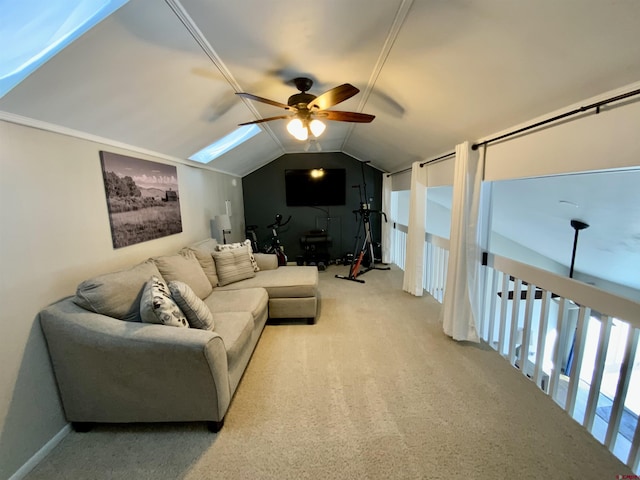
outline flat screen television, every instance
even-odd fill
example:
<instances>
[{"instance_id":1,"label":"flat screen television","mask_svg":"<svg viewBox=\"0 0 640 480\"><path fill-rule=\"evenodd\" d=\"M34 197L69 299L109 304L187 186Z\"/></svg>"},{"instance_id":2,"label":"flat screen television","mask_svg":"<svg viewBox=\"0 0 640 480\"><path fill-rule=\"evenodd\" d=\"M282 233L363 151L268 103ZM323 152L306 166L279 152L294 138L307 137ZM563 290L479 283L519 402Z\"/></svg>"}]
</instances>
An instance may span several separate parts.
<instances>
[{"instance_id":1,"label":"flat screen television","mask_svg":"<svg viewBox=\"0 0 640 480\"><path fill-rule=\"evenodd\" d=\"M287 206L334 206L346 204L346 169L291 169L285 171L286 202Z\"/></svg>"}]
</instances>

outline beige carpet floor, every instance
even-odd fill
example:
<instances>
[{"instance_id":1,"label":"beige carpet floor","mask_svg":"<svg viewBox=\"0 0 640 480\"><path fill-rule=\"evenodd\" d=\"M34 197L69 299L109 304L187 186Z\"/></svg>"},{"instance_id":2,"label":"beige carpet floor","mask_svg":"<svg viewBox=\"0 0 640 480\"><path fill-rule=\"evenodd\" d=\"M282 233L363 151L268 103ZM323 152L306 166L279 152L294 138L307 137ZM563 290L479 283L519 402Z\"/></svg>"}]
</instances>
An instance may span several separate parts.
<instances>
[{"instance_id":1,"label":"beige carpet floor","mask_svg":"<svg viewBox=\"0 0 640 480\"><path fill-rule=\"evenodd\" d=\"M100 426L85 434L71 433L26 477L31 480L42 479L414 479L612 479L631 472L554 403L488 346L454 342L444 335L438 320L440 305L429 296L417 298L401 291L402 272L395 268L391 271L371 271L361 277L365 284L336 279L335 273L346 273L347 267L333 267L320 274L321 307L317 325L293 324L267 325L230 407L224 427L218 435L207 432L204 424L129 425Z\"/></svg>"}]
</instances>

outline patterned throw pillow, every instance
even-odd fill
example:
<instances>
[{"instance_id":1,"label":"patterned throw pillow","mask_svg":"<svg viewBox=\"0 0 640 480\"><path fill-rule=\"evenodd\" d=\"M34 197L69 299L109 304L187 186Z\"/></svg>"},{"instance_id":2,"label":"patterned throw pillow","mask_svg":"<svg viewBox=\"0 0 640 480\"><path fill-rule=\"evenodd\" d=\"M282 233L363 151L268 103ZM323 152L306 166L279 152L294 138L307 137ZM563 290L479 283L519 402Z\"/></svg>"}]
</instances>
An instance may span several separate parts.
<instances>
[{"instance_id":1,"label":"patterned throw pillow","mask_svg":"<svg viewBox=\"0 0 640 480\"><path fill-rule=\"evenodd\" d=\"M235 248L215 252L212 254L216 264L216 268L219 280L219 286L224 286L242 280L255 277L256 273L253 268L246 248Z\"/></svg>"},{"instance_id":2,"label":"patterned throw pillow","mask_svg":"<svg viewBox=\"0 0 640 480\"><path fill-rule=\"evenodd\" d=\"M176 303L172 298L167 284L160 278L156 276L152 276L146 284L143 291L140 303L140 314L143 322L157 324L187 328L189 327L187 319Z\"/></svg>"},{"instance_id":3,"label":"patterned throw pillow","mask_svg":"<svg viewBox=\"0 0 640 480\"><path fill-rule=\"evenodd\" d=\"M253 254L253 251L251 246L251 242L248 238L243 242L227 244L220 244L216 245L216 251L222 251L236 249L241 248L245 248L248 252L249 256L254 272L258 272L260 270Z\"/></svg>"},{"instance_id":4,"label":"patterned throw pillow","mask_svg":"<svg viewBox=\"0 0 640 480\"><path fill-rule=\"evenodd\" d=\"M214 330L214 322L212 313L206 305L193 291L186 283L178 281L171 281L167 284L173 298L177 304L184 313L189 323L190 327L205 330Z\"/></svg>"}]
</instances>

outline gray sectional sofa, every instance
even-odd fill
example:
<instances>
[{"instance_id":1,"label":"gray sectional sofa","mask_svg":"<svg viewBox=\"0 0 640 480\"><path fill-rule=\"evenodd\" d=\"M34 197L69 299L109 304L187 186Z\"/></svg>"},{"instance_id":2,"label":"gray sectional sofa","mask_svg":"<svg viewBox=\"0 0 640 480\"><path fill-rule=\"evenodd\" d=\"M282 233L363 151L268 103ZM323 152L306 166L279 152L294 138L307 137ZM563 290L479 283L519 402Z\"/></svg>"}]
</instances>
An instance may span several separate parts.
<instances>
[{"instance_id":1,"label":"gray sectional sofa","mask_svg":"<svg viewBox=\"0 0 640 480\"><path fill-rule=\"evenodd\" d=\"M228 408L268 318L279 319L303 319L310 323L316 321L318 272L315 267L288 266L279 268L275 255L252 254L249 263L240 248L220 251L215 239L208 239L183 249L175 255L152 258L129 269L98 276L80 283L75 295L51 305L39 313L66 417L77 430L85 430L95 423L164 422L206 421L213 432L221 428Z\"/></svg>"}]
</instances>

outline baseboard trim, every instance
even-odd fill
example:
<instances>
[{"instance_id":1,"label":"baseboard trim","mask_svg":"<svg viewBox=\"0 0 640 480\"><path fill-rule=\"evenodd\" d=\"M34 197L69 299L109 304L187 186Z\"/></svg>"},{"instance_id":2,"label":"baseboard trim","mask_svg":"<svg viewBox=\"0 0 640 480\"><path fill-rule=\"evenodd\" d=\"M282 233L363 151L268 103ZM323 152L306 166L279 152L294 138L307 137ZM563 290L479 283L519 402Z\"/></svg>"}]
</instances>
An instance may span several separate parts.
<instances>
[{"instance_id":1,"label":"baseboard trim","mask_svg":"<svg viewBox=\"0 0 640 480\"><path fill-rule=\"evenodd\" d=\"M36 467L38 463L52 451L71 430L71 424L68 423L52 438L13 474L8 480L21 480L32 470Z\"/></svg>"}]
</instances>

